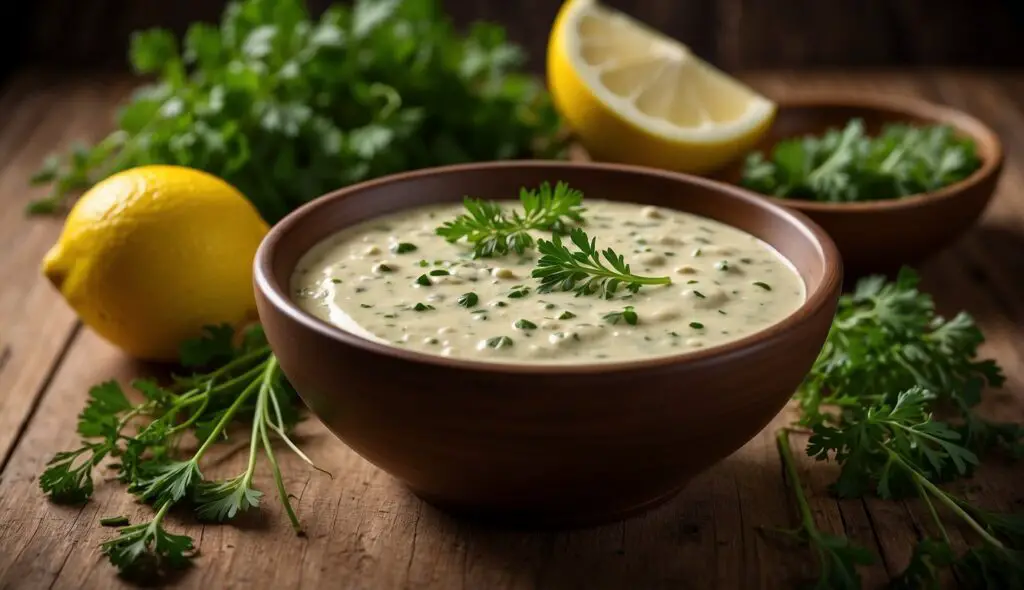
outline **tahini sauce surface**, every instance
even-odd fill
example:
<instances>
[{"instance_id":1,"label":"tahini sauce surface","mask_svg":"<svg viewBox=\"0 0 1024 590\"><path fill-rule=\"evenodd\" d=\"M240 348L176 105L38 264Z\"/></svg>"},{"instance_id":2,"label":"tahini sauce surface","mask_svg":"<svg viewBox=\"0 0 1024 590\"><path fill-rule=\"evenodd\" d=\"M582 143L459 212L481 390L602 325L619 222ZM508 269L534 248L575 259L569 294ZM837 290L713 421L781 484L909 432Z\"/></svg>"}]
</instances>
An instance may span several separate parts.
<instances>
[{"instance_id":1,"label":"tahini sauce surface","mask_svg":"<svg viewBox=\"0 0 1024 590\"><path fill-rule=\"evenodd\" d=\"M642 287L636 295L621 288L613 299L605 300L596 295L578 297L572 292L538 293L539 280L530 276L538 255L535 250L493 258L471 259L469 245L447 243L434 229L463 212L461 203L426 206L388 215L342 230L311 249L299 262L291 284L294 301L308 313L348 331L379 342L441 356L511 363L582 364L631 360L679 354L736 340L775 324L796 310L805 299L805 286L796 271L776 250L745 232L713 220L678 211L628 203L586 199L583 226L601 250L610 247L624 256L634 275L671 277L672 285ZM638 317L635 326L607 315L631 306ZM550 232L533 232L535 237L550 239Z\"/></svg>"}]
</instances>

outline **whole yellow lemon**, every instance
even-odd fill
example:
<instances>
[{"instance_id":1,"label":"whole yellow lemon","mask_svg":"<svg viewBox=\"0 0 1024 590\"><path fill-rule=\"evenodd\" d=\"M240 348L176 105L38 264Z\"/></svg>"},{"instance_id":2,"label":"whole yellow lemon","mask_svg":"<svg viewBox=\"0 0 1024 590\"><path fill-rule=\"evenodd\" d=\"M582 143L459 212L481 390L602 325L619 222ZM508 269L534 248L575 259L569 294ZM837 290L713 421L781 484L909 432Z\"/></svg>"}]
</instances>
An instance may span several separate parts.
<instances>
[{"instance_id":1,"label":"whole yellow lemon","mask_svg":"<svg viewBox=\"0 0 1024 590\"><path fill-rule=\"evenodd\" d=\"M241 323L256 316L251 273L255 251L269 228L249 201L228 183L207 173L179 166L145 166L121 172L99 182L81 197L70 212L58 241L46 255L41 269L87 326L128 354L139 359L163 361L175 360L182 341L200 335L203 325Z\"/></svg>"}]
</instances>

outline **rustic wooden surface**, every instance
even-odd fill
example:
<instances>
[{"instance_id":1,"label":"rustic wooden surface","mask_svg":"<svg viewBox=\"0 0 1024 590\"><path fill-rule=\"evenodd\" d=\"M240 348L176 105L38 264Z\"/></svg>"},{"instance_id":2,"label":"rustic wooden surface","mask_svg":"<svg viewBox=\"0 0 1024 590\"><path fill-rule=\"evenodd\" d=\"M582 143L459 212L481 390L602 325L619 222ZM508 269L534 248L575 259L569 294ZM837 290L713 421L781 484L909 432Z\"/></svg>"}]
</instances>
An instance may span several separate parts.
<instances>
[{"instance_id":1,"label":"rustic wooden surface","mask_svg":"<svg viewBox=\"0 0 1024 590\"><path fill-rule=\"evenodd\" d=\"M440 589L613 588L788 588L812 571L810 554L763 538L757 527L791 525L795 518L772 438L784 415L735 454L695 480L676 500L646 515L596 529L556 533L514 533L481 529L435 511L343 446L312 419L300 426L302 444L316 461L335 475L333 481L286 454L282 465L309 537L293 536L264 471L257 480L268 493L263 509L231 526L200 526L186 516L172 518L170 528L192 534L202 552L194 567L177 582L186 588L436 588ZM78 323L65 304L39 275L38 262L59 233L60 219L25 219L22 206L40 193L25 184L43 155L76 139L95 140L107 130L114 105L131 87L125 80L97 78L68 79L40 74L19 75L0 96L0 297L0 588L115 588L122 585L95 547L115 533L97 523L102 516L126 514L137 523L149 510L133 502L116 482L99 482L94 500L80 509L51 505L42 495L35 480L49 456L75 443L74 425L88 386L114 376L127 380L143 371ZM760 74L746 78L769 95L824 86L920 95L967 109L996 127L1010 155L997 196L978 228L922 268L925 284L945 311L970 310L989 337L983 352L996 358L1008 373L1007 387L992 395L985 409L1002 419L1024 420L1024 159L1024 74L973 74L933 71L914 74L886 73ZM918 506L869 500L836 502L824 490L834 474L827 464L801 465L820 527L849 535L882 556L879 564L863 571L869 587L879 586L907 563L913 541L922 534ZM1020 466L988 465L964 489L977 502L996 509L1024 509ZM207 470L211 475L238 472L245 457L231 454Z\"/></svg>"},{"instance_id":2,"label":"rustic wooden surface","mask_svg":"<svg viewBox=\"0 0 1024 590\"><path fill-rule=\"evenodd\" d=\"M929 0L604 0L605 4L616 7L685 42L701 56L726 69L917 65L974 66L1024 66L1024 55L1019 46L1019 35L1024 23L1024 4L1018 0L972 0L968 2L939 2ZM129 33L143 27L164 26L181 33L192 20L216 22L227 0L176 0L172 2L141 2L137 0L37 0L33 2L8 2L0 6L0 30L15 49L14 59L40 60L59 65L123 65ZM526 48L533 71L542 72L547 37L561 0L439 0L460 27L478 19L499 22L508 28L509 37ZM342 0L305 0L314 13Z\"/></svg>"}]
</instances>

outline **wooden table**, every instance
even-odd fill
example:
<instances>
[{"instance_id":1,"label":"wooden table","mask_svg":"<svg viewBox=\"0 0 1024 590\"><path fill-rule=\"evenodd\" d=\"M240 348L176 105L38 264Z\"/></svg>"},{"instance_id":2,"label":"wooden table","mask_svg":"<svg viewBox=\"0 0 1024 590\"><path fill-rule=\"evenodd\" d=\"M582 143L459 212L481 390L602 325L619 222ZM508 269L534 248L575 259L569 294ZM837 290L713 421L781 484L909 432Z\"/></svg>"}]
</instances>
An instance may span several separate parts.
<instances>
[{"instance_id":1,"label":"wooden table","mask_svg":"<svg viewBox=\"0 0 1024 590\"><path fill-rule=\"evenodd\" d=\"M481 529L453 519L421 502L387 476L347 449L312 418L299 427L301 444L318 463L334 474L333 481L285 453L282 467L308 536L298 539L291 531L264 470L256 483L267 493L263 509L231 526L205 526L174 518L169 528L193 535L202 552L195 566L177 582L186 588L427 588L481 590L513 588L786 588L813 571L810 553L762 537L757 527L790 525L796 521L771 434L787 417L783 415L739 451L691 483L677 499L645 515L596 529L556 533L513 533ZM149 510L135 503L116 482L98 482L94 500L79 509L53 505L44 499L35 480L50 455L75 443L74 425L88 386L115 376L126 380L143 371L76 321L75 316L39 273L39 261L61 231L59 218L25 218L22 207L41 192L27 188L27 179L45 154L76 139L95 140L108 129L115 104L129 91L131 81L109 78L71 79L29 72L5 87L0 100L0 430L0 588L113 588L122 585L96 548L114 533L97 522L103 516L127 514L137 523ZM757 74L746 79L773 96L794 88L838 87L920 95L967 109L994 126L1004 140L1009 156L998 194L978 228L922 267L925 283L944 311L970 310L988 337L983 353L997 358L1009 375L1006 388L992 395L985 409L1002 419L1024 420L1024 118L1024 74L985 74L925 71L914 73ZM883 557L863 573L868 587L878 586L903 567L920 532L918 506L873 500L835 501L824 490L835 474L828 464L801 464L820 527L848 535ZM971 498L994 509L1024 509L1023 467L994 463L963 488ZM209 475L239 472L244 452L205 469Z\"/></svg>"}]
</instances>

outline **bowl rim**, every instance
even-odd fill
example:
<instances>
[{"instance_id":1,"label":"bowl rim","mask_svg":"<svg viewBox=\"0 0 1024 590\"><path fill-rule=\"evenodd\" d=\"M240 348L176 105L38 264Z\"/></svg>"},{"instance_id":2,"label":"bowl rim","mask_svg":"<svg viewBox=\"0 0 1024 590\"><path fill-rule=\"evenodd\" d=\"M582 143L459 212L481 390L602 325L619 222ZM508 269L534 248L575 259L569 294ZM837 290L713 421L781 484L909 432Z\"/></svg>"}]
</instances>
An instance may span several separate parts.
<instances>
[{"instance_id":1,"label":"bowl rim","mask_svg":"<svg viewBox=\"0 0 1024 590\"><path fill-rule=\"evenodd\" d=\"M981 166L966 178L935 191L919 193L896 199L842 203L834 203L782 198L757 192L735 184L773 202L791 208L814 213L865 212L893 211L926 206L935 202L952 199L981 183L1001 169L1004 161L1004 150L997 133L978 118L963 110L919 97L887 94L874 91L859 91L851 93L815 90L789 93L774 99L777 106L777 113L787 109L838 108L895 112L908 117L930 120L937 124L949 125L958 133L968 136L975 142ZM986 158L982 151L991 152Z\"/></svg>"},{"instance_id":2,"label":"bowl rim","mask_svg":"<svg viewBox=\"0 0 1024 590\"><path fill-rule=\"evenodd\" d=\"M727 357L740 351L770 346L823 309L834 304L842 283L843 266L838 247L823 229L802 213L776 204L738 186L691 175L638 166L608 163L544 160L510 160L442 166L389 175L332 191L297 208L271 227L256 251L253 266L255 287L277 311L302 328L365 351L401 360L451 369L471 370L499 374L541 375L600 374L631 370L659 369L669 366L692 366ZM721 193L748 206L758 207L792 226L812 242L825 264L824 272L816 290L808 293L799 307L780 321L739 339L703 349L662 356L604 363L556 364L518 362L512 363L446 357L382 344L330 324L304 311L288 297L289 290L275 279L272 263L277 247L302 219L335 202L366 190L395 182L480 170L513 169L518 167L567 168L657 176L678 183L699 185Z\"/></svg>"}]
</instances>

